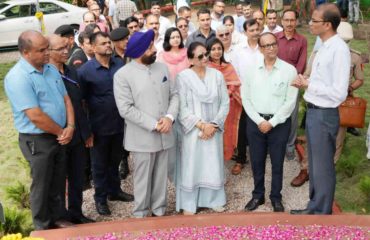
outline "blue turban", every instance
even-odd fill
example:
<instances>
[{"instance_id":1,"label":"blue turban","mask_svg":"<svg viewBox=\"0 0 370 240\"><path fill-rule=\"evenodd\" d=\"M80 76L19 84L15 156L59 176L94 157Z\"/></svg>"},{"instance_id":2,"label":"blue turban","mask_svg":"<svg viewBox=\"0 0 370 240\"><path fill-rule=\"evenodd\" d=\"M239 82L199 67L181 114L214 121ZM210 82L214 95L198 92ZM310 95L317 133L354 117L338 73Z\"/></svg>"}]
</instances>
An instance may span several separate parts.
<instances>
[{"instance_id":1,"label":"blue turban","mask_svg":"<svg viewBox=\"0 0 370 240\"><path fill-rule=\"evenodd\" d=\"M127 45L126 50L124 55L131 58L138 58L144 54L144 53L149 47L151 43L154 39L154 31L150 29L144 33L142 32L136 32L130 37Z\"/></svg>"}]
</instances>

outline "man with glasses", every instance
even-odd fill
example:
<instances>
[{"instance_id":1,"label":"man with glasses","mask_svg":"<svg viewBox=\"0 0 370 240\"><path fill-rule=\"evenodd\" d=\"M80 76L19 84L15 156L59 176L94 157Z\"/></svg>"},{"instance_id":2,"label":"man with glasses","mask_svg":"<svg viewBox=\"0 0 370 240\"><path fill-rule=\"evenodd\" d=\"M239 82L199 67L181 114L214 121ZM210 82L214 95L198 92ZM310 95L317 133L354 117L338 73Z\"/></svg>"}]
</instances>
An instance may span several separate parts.
<instances>
[{"instance_id":1,"label":"man with glasses","mask_svg":"<svg viewBox=\"0 0 370 240\"><path fill-rule=\"evenodd\" d=\"M231 55L231 60L233 64L242 83L247 80L245 74L251 69L258 59L262 57L258 45L258 39L260 35L259 25L256 19L250 19L245 22L243 26L244 28L245 34L247 37L243 43L235 50L235 54ZM239 124L238 143L237 150L236 163L231 171L233 175L239 175L247 162L247 147L248 143L246 133L246 113L243 109L240 119Z\"/></svg>"},{"instance_id":2,"label":"man with glasses","mask_svg":"<svg viewBox=\"0 0 370 240\"><path fill-rule=\"evenodd\" d=\"M206 8L201 8L197 13L198 21L199 25L199 29L191 34L188 38L188 39L186 43L186 47L187 47L193 42L200 42L206 45L216 38L216 34L214 30L211 27L211 16L210 11Z\"/></svg>"},{"instance_id":3,"label":"man with glasses","mask_svg":"<svg viewBox=\"0 0 370 240\"><path fill-rule=\"evenodd\" d=\"M94 50L95 57L77 70L79 76L89 112L89 119L94 138L93 146L91 150L92 169L95 192L94 198L97 212L101 215L110 215L111 213L106 200L129 202L133 201L133 196L121 190L118 168L120 162L124 156L124 150L122 146L124 129L124 121L119 114L116 105L113 93L113 76L124 64L122 60L112 57L113 52L108 34L101 32L96 32L89 38Z\"/></svg>"},{"instance_id":4,"label":"man with glasses","mask_svg":"<svg viewBox=\"0 0 370 240\"><path fill-rule=\"evenodd\" d=\"M271 33L263 33L258 40L258 44L263 57L259 58L253 66L246 71L246 77L243 83L241 92L243 105L247 115L247 134L249 145L254 184L254 189L252 193L252 198L245 207L245 211L253 211L260 205L265 204L265 171L267 154L270 155L272 173L270 198L274 212L284 212L284 208L281 195L283 176L283 167L286 144L288 139L290 126L290 116L294 108L299 90L290 85L297 76L297 71L293 66L278 58L278 44L276 36Z\"/></svg>"},{"instance_id":5,"label":"man with glasses","mask_svg":"<svg viewBox=\"0 0 370 240\"><path fill-rule=\"evenodd\" d=\"M50 36L49 35L50 58L50 64L54 65L61 75L68 94L71 99L75 116L75 129L73 137L71 141L66 147L66 151L65 166L66 170L64 184L68 178L68 209L65 204L66 197L65 184L61 191L62 207L66 219L68 219L72 222L77 224L94 222L94 221L84 216L82 212L83 191L84 177L84 172L88 159L86 147L90 148L93 144L93 136L89 127L87 116L82 105L82 89L81 91L76 69L65 64L68 58L68 46L63 38L55 34Z\"/></svg>"},{"instance_id":6,"label":"man with glasses","mask_svg":"<svg viewBox=\"0 0 370 240\"><path fill-rule=\"evenodd\" d=\"M188 33L189 35L194 32L196 31L196 27L195 27L194 23L191 22L191 16L192 18L191 10L190 8L186 6L183 6L178 9L178 13L177 17L180 18L180 17L184 18L188 21L189 33Z\"/></svg>"},{"instance_id":7,"label":"man with glasses","mask_svg":"<svg viewBox=\"0 0 370 240\"><path fill-rule=\"evenodd\" d=\"M307 56L307 40L302 34L298 34L296 29L298 16L297 12L293 10L284 10L282 18L283 31L276 34L278 40L279 46L278 57L283 60L293 65L296 69L299 74L303 74L306 66ZM287 145L286 152L286 156L288 160L292 160L296 159L295 150L295 141L297 136L298 124L299 100L297 95L296 105L292 114L291 119L291 126L289 138ZM302 172L302 175L300 177L301 181L306 181L308 177L307 172Z\"/></svg>"},{"instance_id":8,"label":"man with glasses","mask_svg":"<svg viewBox=\"0 0 370 240\"><path fill-rule=\"evenodd\" d=\"M268 9L266 13L266 24L264 28L263 33L266 32L270 32L275 34L279 32L283 31L283 28L277 24L277 11L273 9Z\"/></svg>"},{"instance_id":9,"label":"man with glasses","mask_svg":"<svg viewBox=\"0 0 370 240\"><path fill-rule=\"evenodd\" d=\"M56 68L48 64L50 55L48 40L40 33L32 30L21 33L18 39L18 48L22 57L13 68L7 73L4 83L6 92L12 107L15 127L19 133L19 145L23 155L30 165L32 181L30 192L30 200L33 224L36 230L43 230L52 227L60 227L71 226L69 222L61 221L61 211L62 205L60 194L65 179L64 168L65 145L71 141L75 128L75 123L73 107L60 75Z\"/></svg>"},{"instance_id":10,"label":"man with glasses","mask_svg":"<svg viewBox=\"0 0 370 240\"><path fill-rule=\"evenodd\" d=\"M211 14L211 28L214 30L216 30L218 26L222 25L223 24L223 20L225 8L225 4L223 0L215 0L213 4L213 11Z\"/></svg>"},{"instance_id":11,"label":"man with glasses","mask_svg":"<svg viewBox=\"0 0 370 240\"><path fill-rule=\"evenodd\" d=\"M306 126L307 148L309 168L309 194L310 200L306 208L302 210L292 210L290 214L331 214L334 197L336 181L334 160L334 156L336 148L336 139L339 127L339 118L338 107L346 98L348 91L351 62L350 50L347 44L340 38L336 32L341 19L339 10L335 4L321 4L313 13L310 23L310 30L312 34L319 36L323 44L318 50L312 65L312 70L309 79L301 75L296 78L292 85L302 89L306 89L304 96L307 105Z\"/></svg>"}]
</instances>

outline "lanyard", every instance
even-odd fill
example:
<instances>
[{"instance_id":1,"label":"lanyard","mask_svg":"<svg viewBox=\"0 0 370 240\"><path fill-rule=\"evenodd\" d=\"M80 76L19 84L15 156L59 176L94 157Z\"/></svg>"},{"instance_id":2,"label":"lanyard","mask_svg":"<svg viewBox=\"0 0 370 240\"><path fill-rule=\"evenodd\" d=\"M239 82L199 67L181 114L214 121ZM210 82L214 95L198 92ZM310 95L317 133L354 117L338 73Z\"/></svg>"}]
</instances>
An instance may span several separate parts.
<instances>
[{"instance_id":1,"label":"lanyard","mask_svg":"<svg viewBox=\"0 0 370 240\"><path fill-rule=\"evenodd\" d=\"M80 88L79 84L78 83L78 82L74 81L76 80L73 80L70 78L62 74L61 75L62 79L63 79L70 82L74 84L79 88Z\"/></svg>"}]
</instances>

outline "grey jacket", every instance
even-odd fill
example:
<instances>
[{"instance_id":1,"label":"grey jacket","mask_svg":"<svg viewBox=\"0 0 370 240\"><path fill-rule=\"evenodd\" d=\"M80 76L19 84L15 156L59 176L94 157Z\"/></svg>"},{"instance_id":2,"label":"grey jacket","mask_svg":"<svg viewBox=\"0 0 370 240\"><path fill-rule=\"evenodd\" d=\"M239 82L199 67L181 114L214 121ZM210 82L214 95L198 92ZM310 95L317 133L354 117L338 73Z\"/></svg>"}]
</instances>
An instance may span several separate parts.
<instances>
[{"instance_id":1,"label":"grey jacket","mask_svg":"<svg viewBox=\"0 0 370 240\"><path fill-rule=\"evenodd\" d=\"M149 66L142 65L133 60L117 71L114 77L114 94L116 103L120 114L125 120L124 145L126 150L136 152L155 152L171 148L174 144L174 136L172 131L167 134L162 134L154 130L157 122L160 118L170 114L175 120L178 114L179 102L178 94L174 82L169 80L169 74L166 65L156 62Z\"/></svg>"}]
</instances>

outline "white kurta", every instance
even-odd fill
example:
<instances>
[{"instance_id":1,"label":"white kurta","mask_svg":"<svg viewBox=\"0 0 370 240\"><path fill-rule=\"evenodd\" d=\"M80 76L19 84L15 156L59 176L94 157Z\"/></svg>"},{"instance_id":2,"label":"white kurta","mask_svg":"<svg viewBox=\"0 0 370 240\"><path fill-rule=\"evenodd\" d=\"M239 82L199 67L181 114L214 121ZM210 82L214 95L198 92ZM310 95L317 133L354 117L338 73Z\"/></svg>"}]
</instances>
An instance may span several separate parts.
<instances>
[{"instance_id":1,"label":"white kurta","mask_svg":"<svg viewBox=\"0 0 370 240\"><path fill-rule=\"evenodd\" d=\"M223 133L222 132L225 120L229 110L229 99L226 86L222 73L217 70L211 68L207 68L204 80L199 79L193 70L187 69L179 73L176 81L180 92L180 113L178 118L182 131L181 159L177 165L177 193L176 208L178 212L181 209L192 212L196 212L196 207L205 207L212 208L222 206L226 203L226 199L224 187ZM210 140L201 140L199 137L200 130L194 126L200 120L207 122L212 122L218 125L220 130Z\"/></svg>"}]
</instances>

